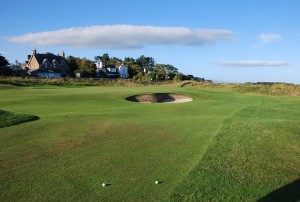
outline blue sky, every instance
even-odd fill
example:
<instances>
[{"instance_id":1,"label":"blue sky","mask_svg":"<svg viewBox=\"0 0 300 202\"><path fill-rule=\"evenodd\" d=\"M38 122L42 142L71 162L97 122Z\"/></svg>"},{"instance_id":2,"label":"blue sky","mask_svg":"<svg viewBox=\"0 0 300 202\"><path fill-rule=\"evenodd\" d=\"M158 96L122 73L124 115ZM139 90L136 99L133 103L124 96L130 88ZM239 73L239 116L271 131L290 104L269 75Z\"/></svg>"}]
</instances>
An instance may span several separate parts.
<instances>
[{"instance_id":1,"label":"blue sky","mask_svg":"<svg viewBox=\"0 0 300 202\"><path fill-rule=\"evenodd\" d=\"M0 33L0 53L12 63L16 60L24 62L35 46L40 53L49 52L58 53L64 50L67 56L85 57L91 59L104 53L123 59L127 56L137 58L141 55L153 57L157 63L171 64L178 68L180 72L210 79L214 81L231 82L258 82L262 81L300 83L300 0L153 0L149 1L135 0L109 0L61 1L15 0L1 2L2 11L0 13L1 28Z\"/></svg>"}]
</instances>

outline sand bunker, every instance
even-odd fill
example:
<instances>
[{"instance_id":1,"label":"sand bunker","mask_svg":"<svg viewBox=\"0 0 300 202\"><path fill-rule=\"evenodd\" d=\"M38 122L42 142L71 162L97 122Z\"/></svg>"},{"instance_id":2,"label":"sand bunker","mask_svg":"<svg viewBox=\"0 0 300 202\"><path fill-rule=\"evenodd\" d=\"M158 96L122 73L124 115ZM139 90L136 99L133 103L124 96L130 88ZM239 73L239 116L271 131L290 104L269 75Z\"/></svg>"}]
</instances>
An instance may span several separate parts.
<instances>
[{"instance_id":1,"label":"sand bunker","mask_svg":"<svg viewBox=\"0 0 300 202\"><path fill-rule=\"evenodd\" d=\"M186 96L178 94L160 93L156 93L152 94L148 94L136 95L125 98L126 100L134 102L147 103L180 103L189 102L193 100L191 97Z\"/></svg>"}]
</instances>

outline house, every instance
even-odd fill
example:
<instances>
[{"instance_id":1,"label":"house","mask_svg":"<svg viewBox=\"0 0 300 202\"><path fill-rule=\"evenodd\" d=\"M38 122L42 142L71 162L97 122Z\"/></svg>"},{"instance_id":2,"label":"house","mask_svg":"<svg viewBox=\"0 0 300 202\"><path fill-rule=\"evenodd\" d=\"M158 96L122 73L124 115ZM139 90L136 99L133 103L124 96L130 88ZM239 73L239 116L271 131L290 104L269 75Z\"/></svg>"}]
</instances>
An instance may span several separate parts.
<instances>
[{"instance_id":1,"label":"house","mask_svg":"<svg viewBox=\"0 0 300 202\"><path fill-rule=\"evenodd\" d=\"M128 67L123 64L122 64L118 66L117 69L118 73L119 73L121 78L126 79L129 77L128 72Z\"/></svg>"},{"instance_id":2,"label":"house","mask_svg":"<svg viewBox=\"0 0 300 202\"><path fill-rule=\"evenodd\" d=\"M65 58L65 54L63 51L61 54L57 55L50 53L41 54L37 53L36 49L34 49L32 55L28 55L28 61L26 61L26 66L29 70L28 71L29 75L36 77L43 78L56 78L67 77L71 77L71 72L68 66L67 62Z\"/></svg>"},{"instance_id":3,"label":"house","mask_svg":"<svg viewBox=\"0 0 300 202\"><path fill-rule=\"evenodd\" d=\"M105 74L106 74L107 77L116 78L120 77L120 75L117 69L118 68L116 68L113 66L106 66L105 68L104 66L104 70L103 68Z\"/></svg>"},{"instance_id":4,"label":"house","mask_svg":"<svg viewBox=\"0 0 300 202\"><path fill-rule=\"evenodd\" d=\"M123 64L114 66L105 66L101 60L99 60L96 62L96 66L98 74L99 75L104 73L105 75L105 77L112 78L116 78L120 77L126 79L129 77L128 71L128 67Z\"/></svg>"}]
</instances>

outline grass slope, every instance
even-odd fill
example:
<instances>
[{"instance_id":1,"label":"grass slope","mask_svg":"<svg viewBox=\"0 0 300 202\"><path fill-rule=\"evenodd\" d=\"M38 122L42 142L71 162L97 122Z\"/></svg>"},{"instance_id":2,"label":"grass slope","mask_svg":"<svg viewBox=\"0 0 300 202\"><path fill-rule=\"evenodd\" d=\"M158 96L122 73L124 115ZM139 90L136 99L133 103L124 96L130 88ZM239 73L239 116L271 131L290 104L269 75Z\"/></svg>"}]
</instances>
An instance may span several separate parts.
<instances>
[{"instance_id":1,"label":"grass slope","mask_svg":"<svg viewBox=\"0 0 300 202\"><path fill-rule=\"evenodd\" d=\"M175 190L172 195L173 201L255 201L261 199L261 201L300 201L299 189L300 169L300 163L299 159L300 153L300 107L298 98L293 99L275 97L271 98L262 96L260 105L250 107L243 109L224 121L222 126L218 134L198 165L191 171L189 175Z\"/></svg>"},{"instance_id":2,"label":"grass slope","mask_svg":"<svg viewBox=\"0 0 300 202\"><path fill-rule=\"evenodd\" d=\"M41 119L37 122L29 122L25 124L0 129L0 201L28 200L32 201L51 200L101 201L105 200L114 201L168 201L173 190L187 175L197 163L217 132L223 120L242 109L259 103L259 98L225 92L208 91L186 88L164 87L102 87L68 88L56 87L50 88L22 87L14 89L7 89L0 92L0 105L6 110L39 115ZM128 102L124 98L128 96L144 93L158 93L181 93L193 97L194 102L179 104L143 104ZM153 182L157 179L164 181L159 186ZM109 187L101 187L102 182L111 183Z\"/></svg>"}]
</instances>

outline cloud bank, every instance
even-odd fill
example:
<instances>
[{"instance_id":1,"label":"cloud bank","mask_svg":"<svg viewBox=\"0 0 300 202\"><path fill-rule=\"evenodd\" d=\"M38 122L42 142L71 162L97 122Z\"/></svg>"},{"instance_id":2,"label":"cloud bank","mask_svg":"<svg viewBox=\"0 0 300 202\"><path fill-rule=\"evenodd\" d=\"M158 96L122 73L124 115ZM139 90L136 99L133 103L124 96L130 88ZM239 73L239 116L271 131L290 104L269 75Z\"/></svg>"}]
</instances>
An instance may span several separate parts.
<instances>
[{"instance_id":1,"label":"cloud bank","mask_svg":"<svg viewBox=\"0 0 300 202\"><path fill-rule=\"evenodd\" d=\"M259 34L261 35L259 36L262 43L270 43L274 41L278 41L281 40L282 36L279 34L267 34L261 33L263 34Z\"/></svg>"},{"instance_id":2,"label":"cloud bank","mask_svg":"<svg viewBox=\"0 0 300 202\"><path fill-rule=\"evenodd\" d=\"M148 26L118 25L105 25L103 26L98 26L80 27L35 33L30 33L18 36L14 36L8 37L8 41L23 44L27 44L33 46L64 46L90 48L109 48L113 49L118 48L141 48L150 45L173 45L196 46L203 46L209 44L213 44L219 41L229 41L233 39L233 32L229 30L217 29L192 29L184 27L170 27Z\"/></svg>"},{"instance_id":3,"label":"cloud bank","mask_svg":"<svg viewBox=\"0 0 300 202\"><path fill-rule=\"evenodd\" d=\"M245 61L233 61L219 62L218 64L222 65L223 66L240 67L269 67L280 66L284 66L289 65L289 62L285 61L271 61L253 60L247 60Z\"/></svg>"}]
</instances>

